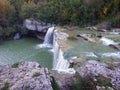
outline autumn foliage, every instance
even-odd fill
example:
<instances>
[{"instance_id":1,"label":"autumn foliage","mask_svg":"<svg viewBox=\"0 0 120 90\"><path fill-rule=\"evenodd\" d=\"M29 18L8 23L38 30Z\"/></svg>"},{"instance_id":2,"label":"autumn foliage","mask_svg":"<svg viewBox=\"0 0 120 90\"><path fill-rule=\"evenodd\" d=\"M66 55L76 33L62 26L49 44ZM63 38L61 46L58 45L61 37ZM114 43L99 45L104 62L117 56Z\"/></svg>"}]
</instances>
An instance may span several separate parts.
<instances>
[{"instance_id":1,"label":"autumn foliage","mask_svg":"<svg viewBox=\"0 0 120 90\"><path fill-rule=\"evenodd\" d=\"M45 21L53 23L66 24L85 25L91 25L96 24L103 21L106 21L112 18L112 17L116 17L116 15L119 11L120 13L120 0L50 0L50 1L43 5L39 6L40 13L38 14L40 15L39 18Z\"/></svg>"},{"instance_id":2,"label":"autumn foliage","mask_svg":"<svg viewBox=\"0 0 120 90\"><path fill-rule=\"evenodd\" d=\"M63 24L68 24L84 26L88 25L92 25L96 24L100 22L107 21L114 22L114 26L116 26L116 24L116 19L118 24L119 23L120 11L120 0L0 0L0 27L5 28L14 26L16 30L20 29L20 28L23 23L24 19L28 18L32 18L37 20L41 20L47 23ZM117 25L118 26L120 26L120 25Z\"/></svg>"}]
</instances>

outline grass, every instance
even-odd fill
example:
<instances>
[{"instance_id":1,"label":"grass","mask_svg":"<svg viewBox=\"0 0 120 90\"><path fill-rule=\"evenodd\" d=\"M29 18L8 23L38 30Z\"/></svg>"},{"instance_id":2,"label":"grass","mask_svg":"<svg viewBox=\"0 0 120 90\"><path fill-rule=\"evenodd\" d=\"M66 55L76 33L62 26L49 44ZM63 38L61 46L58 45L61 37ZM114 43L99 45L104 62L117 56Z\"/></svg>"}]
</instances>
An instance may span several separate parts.
<instances>
[{"instance_id":1,"label":"grass","mask_svg":"<svg viewBox=\"0 0 120 90\"><path fill-rule=\"evenodd\" d=\"M32 77L37 77L41 75L40 72L35 72Z\"/></svg>"}]
</instances>

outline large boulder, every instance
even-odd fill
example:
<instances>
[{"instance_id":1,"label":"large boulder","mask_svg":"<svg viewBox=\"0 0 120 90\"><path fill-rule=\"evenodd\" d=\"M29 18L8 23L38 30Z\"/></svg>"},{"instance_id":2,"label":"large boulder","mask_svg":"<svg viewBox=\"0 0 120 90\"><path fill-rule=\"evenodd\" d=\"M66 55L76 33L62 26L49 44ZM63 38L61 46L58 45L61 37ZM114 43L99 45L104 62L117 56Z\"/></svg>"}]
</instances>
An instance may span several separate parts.
<instances>
[{"instance_id":1,"label":"large boulder","mask_svg":"<svg viewBox=\"0 0 120 90\"><path fill-rule=\"evenodd\" d=\"M37 31L42 32L52 26L52 24L47 24L43 22L39 22L34 20L26 19L24 22L24 26L29 30Z\"/></svg>"},{"instance_id":2,"label":"large boulder","mask_svg":"<svg viewBox=\"0 0 120 90\"><path fill-rule=\"evenodd\" d=\"M84 66L77 69L77 73L84 78L89 77L89 78L91 77L98 86L95 86L98 88L99 86L116 88L115 90L120 90L120 69L119 65L120 67L120 62L116 62L105 64L106 63L101 63L97 61L92 60L87 62L86 62ZM97 89L100 90L107 90L105 89ZM110 90L114 90L112 89L107 89Z\"/></svg>"},{"instance_id":3,"label":"large boulder","mask_svg":"<svg viewBox=\"0 0 120 90\"><path fill-rule=\"evenodd\" d=\"M34 62L19 62L21 63L17 63L12 65L6 65L0 66L0 90L53 90L52 87L51 83L51 79L47 68L40 68L38 63Z\"/></svg>"}]
</instances>

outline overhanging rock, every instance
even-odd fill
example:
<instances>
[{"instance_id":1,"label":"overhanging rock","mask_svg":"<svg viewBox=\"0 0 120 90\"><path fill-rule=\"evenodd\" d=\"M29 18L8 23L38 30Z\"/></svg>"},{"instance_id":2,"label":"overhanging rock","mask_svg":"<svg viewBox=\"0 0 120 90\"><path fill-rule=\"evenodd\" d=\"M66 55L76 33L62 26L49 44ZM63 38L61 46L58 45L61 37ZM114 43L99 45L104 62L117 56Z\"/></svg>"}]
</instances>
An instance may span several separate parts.
<instances>
[{"instance_id":1,"label":"overhanging rock","mask_svg":"<svg viewBox=\"0 0 120 90\"><path fill-rule=\"evenodd\" d=\"M29 30L37 31L42 32L52 26L52 24L47 23L49 24L43 22L39 22L34 20L26 19L24 22L24 26Z\"/></svg>"}]
</instances>

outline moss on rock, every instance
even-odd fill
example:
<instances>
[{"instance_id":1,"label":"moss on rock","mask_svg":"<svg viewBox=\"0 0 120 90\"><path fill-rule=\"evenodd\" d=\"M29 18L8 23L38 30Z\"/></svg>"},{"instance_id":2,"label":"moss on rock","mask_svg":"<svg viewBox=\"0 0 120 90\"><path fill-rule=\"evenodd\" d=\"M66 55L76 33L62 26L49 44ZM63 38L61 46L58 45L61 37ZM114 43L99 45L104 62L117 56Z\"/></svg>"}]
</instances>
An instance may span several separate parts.
<instances>
[{"instance_id":1,"label":"moss on rock","mask_svg":"<svg viewBox=\"0 0 120 90\"><path fill-rule=\"evenodd\" d=\"M32 77L37 77L41 75L40 72L35 72Z\"/></svg>"},{"instance_id":2,"label":"moss on rock","mask_svg":"<svg viewBox=\"0 0 120 90\"><path fill-rule=\"evenodd\" d=\"M112 80L101 75L100 75L96 77L97 80L97 84L100 86L108 86L112 87L111 81Z\"/></svg>"}]
</instances>

